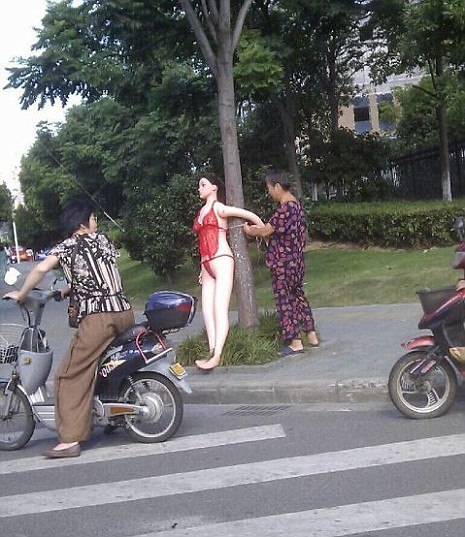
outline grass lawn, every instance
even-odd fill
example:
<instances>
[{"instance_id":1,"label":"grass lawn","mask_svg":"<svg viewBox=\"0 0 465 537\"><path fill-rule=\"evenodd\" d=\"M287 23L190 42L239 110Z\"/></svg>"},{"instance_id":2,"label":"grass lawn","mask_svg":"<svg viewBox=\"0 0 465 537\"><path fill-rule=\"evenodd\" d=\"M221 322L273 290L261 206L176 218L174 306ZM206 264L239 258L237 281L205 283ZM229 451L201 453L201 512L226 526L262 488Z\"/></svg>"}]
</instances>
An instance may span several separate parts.
<instances>
[{"instance_id":1,"label":"grass lawn","mask_svg":"<svg viewBox=\"0 0 465 537\"><path fill-rule=\"evenodd\" d=\"M361 249L343 245L328 245L311 243L306 258L305 290L311 306L315 308L322 307L373 304L407 303L417 301L416 291L428 287L432 288L453 284L463 272L451 269L450 263L453 247L437 248L426 250L399 250ZM200 288L197 282L199 267L187 262L170 280L154 275L146 264L130 260L123 250L120 262L120 269L126 291L136 310L142 310L149 294L155 290L174 289L200 297ZM252 243L250 250L253 266L257 301L259 308L273 310L274 306L268 270L264 264L263 254ZM235 298L233 294L231 309L236 309Z\"/></svg>"}]
</instances>

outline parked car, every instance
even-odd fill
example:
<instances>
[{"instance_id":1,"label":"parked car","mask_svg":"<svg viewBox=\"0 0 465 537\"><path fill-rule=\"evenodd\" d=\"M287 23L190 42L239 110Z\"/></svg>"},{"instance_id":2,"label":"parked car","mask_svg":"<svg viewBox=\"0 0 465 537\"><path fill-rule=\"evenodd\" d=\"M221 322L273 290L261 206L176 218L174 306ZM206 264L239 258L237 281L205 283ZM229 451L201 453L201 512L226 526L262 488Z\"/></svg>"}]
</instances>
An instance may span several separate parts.
<instances>
[{"instance_id":1,"label":"parked car","mask_svg":"<svg viewBox=\"0 0 465 537\"><path fill-rule=\"evenodd\" d=\"M36 252L35 258L37 261L41 261L46 258L49 254L50 250L50 248L44 248Z\"/></svg>"},{"instance_id":2,"label":"parked car","mask_svg":"<svg viewBox=\"0 0 465 537\"><path fill-rule=\"evenodd\" d=\"M18 253L15 246L10 246L10 263L17 263L17 252L19 257L20 262L25 261L34 261L34 253L32 249L22 246L18 246Z\"/></svg>"}]
</instances>

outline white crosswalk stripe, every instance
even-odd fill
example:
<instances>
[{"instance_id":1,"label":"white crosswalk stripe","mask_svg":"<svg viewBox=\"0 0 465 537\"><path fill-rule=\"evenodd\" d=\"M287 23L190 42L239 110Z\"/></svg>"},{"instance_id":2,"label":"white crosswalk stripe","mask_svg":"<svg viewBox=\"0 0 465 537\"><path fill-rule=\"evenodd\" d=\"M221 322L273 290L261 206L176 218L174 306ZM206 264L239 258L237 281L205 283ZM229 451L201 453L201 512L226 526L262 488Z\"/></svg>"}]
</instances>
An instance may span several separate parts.
<instances>
[{"instance_id":1,"label":"white crosswalk stripe","mask_svg":"<svg viewBox=\"0 0 465 537\"><path fill-rule=\"evenodd\" d=\"M106 447L84 451L79 458L63 459L59 461L60 467L73 466L83 464L162 454L173 453L196 449L203 449L249 442L255 442L275 438L280 438L285 436L282 425L273 425L252 427L243 429L233 430L175 438L166 443L144 444L133 443L110 448ZM57 467L57 461L44 459L43 457L32 457L26 459L22 459L0 463L0 475L18 472L28 472L32 470L39 470Z\"/></svg>"},{"instance_id":2,"label":"white crosswalk stripe","mask_svg":"<svg viewBox=\"0 0 465 537\"><path fill-rule=\"evenodd\" d=\"M463 511L465 499L465 489L456 490L376 501L294 513L217 524L175 531L176 537L198 537L202 536L227 537L239 536L244 537L341 537L378 530L392 529L465 518ZM173 537L173 530L146 534L133 537Z\"/></svg>"},{"instance_id":3,"label":"white crosswalk stripe","mask_svg":"<svg viewBox=\"0 0 465 537\"><path fill-rule=\"evenodd\" d=\"M35 492L5 494L6 488L0 486L0 516L3 524L13 524L22 517L45 515L66 517L75 509L83 510L122 505L137 501L159 501L188 494L221 494L230 489L243 487L280 486L293 480L331 474L336 476L342 472L367 470L423 461L430 462L465 455L465 434L455 434L335 451L203 468L196 470L170 473L164 470L162 475L141 474L137 478L103 482L97 477L92 484L82 479L83 486L67 486L66 480L60 481L61 485L43 490L39 481L34 481ZM223 519L217 512L213 518L192 517L181 509L178 526L175 532L162 523L142 533L142 528L136 526L133 534L123 533L129 537L237 537L341 537L370 532L408 528L420 525L464 520L465 488L415 494L407 494L368 501L302 510L302 506L293 512L292 508L278 514L268 511L260 514L244 513L239 520ZM56 472L73 471L84 472L89 464L148 457L155 458L168 454L174 456L178 453L231 446L259 445L264 441L285 441L286 435L282 425L274 424L175 438L164 444L130 444L85 450L79 458L50 461L37 456L0 462L0 475L21 478L23 485L30 478L34 480L35 471ZM20 533L32 537L43 537L35 534ZM9 480L5 476L1 482L6 485ZM182 499L174 500L182 506Z\"/></svg>"},{"instance_id":4,"label":"white crosswalk stripe","mask_svg":"<svg viewBox=\"0 0 465 537\"><path fill-rule=\"evenodd\" d=\"M0 518L10 517L13 512L16 516L58 511L64 508L68 509L120 503L130 501L241 486L309 476L324 473L338 472L356 469L465 454L465 434L453 435L388 444L320 454L263 461L209 469L122 481L104 484L66 488L66 489L14 495L3 498L0 504Z\"/></svg>"}]
</instances>

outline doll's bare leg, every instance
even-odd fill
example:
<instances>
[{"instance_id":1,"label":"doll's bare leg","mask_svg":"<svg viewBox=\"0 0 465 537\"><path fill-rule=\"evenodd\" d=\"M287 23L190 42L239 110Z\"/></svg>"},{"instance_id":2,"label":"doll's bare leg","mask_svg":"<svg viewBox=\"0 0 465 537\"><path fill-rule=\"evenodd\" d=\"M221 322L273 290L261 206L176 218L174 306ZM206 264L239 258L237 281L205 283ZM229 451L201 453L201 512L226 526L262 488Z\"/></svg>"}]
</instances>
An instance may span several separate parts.
<instances>
[{"instance_id":1,"label":"doll's bare leg","mask_svg":"<svg viewBox=\"0 0 465 537\"><path fill-rule=\"evenodd\" d=\"M207 370L212 369L220 364L222 351L229 331L229 305L233 284L234 262L232 258L224 256L216 259L210 262L214 267L216 278L215 282L214 303L214 331L215 335L214 346L214 355L208 360L197 360L196 365L201 369Z\"/></svg>"},{"instance_id":2,"label":"doll's bare leg","mask_svg":"<svg viewBox=\"0 0 465 537\"><path fill-rule=\"evenodd\" d=\"M216 283L214 278L202 267L202 313L210 351L212 352L215 347L215 322L214 309L215 291Z\"/></svg>"},{"instance_id":3,"label":"doll's bare leg","mask_svg":"<svg viewBox=\"0 0 465 537\"><path fill-rule=\"evenodd\" d=\"M232 258L224 257L217 260L220 266L217 272L218 276L216 281L215 300L214 308L215 314L215 354L209 362L212 364L219 365L222 351L229 331L229 307L233 284L233 279L234 263Z\"/></svg>"}]
</instances>

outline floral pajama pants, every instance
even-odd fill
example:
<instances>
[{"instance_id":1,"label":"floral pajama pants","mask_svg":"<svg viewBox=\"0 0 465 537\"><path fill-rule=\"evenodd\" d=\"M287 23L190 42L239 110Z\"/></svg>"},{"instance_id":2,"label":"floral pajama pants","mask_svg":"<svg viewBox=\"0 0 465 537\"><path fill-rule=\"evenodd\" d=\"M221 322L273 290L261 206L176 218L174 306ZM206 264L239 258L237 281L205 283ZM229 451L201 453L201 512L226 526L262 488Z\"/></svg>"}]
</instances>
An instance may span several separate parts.
<instances>
[{"instance_id":1,"label":"floral pajama pants","mask_svg":"<svg viewBox=\"0 0 465 537\"><path fill-rule=\"evenodd\" d=\"M281 326L283 339L287 341L294 339L300 339L300 328L302 327L305 332L309 332L315 330L314 320L311 308L303 290L303 285L304 267L302 263L290 262L284 264L280 263L278 266L271 269L271 280L277 314Z\"/></svg>"}]
</instances>

